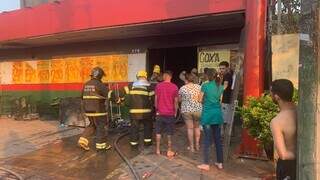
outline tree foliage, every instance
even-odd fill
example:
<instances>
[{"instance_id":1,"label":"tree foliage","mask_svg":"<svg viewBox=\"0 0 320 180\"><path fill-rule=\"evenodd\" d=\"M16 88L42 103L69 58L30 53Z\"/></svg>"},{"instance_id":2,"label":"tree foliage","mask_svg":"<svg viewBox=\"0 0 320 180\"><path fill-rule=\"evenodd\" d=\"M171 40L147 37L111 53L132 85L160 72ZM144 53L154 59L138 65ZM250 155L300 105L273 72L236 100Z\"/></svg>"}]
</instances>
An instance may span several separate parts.
<instances>
[{"instance_id":1,"label":"tree foliage","mask_svg":"<svg viewBox=\"0 0 320 180\"><path fill-rule=\"evenodd\" d=\"M273 102L270 94L265 94L265 95L257 98L255 97L249 97L247 101L245 106L239 108L238 111L242 117L243 121L244 128L246 128L251 136L255 138L264 146L268 146L273 144L272 135L270 127L270 123L272 119L276 116L279 111L279 109L277 105ZM296 104L298 101L298 92L299 91L295 90L293 100Z\"/></svg>"},{"instance_id":2,"label":"tree foliage","mask_svg":"<svg viewBox=\"0 0 320 180\"><path fill-rule=\"evenodd\" d=\"M299 19L301 11L301 0L281 0L281 23L280 27L278 26L278 20L279 16L277 7L278 7L279 0L274 0L272 7L271 5L272 17L272 33L275 34L278 32L278 27L279 29L280 28L280 33L283 34L298 33L299 31Z\"/></svg>"}]
</instances>

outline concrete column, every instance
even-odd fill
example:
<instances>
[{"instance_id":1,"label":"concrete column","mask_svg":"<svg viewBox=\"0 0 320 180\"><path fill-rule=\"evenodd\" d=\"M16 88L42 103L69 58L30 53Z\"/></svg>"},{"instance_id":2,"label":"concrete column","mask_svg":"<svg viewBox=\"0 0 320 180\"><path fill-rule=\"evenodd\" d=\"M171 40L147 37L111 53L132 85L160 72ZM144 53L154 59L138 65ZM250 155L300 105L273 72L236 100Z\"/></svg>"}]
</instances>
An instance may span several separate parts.
<instances>
[{"instance_id":1,"label":"concrete column","mask_svg":"<svg viewBox=\"0 0 320 180\"><path fill-rule=\"evenodd\" d=\"M305 180L303 179L314 180L320 180L320 113L319 115L320 107L320 77L319 42L319 20L320 16L319 9L319 1L315 0L302 0L302 13L300 23L300 27L301 31L300 40L299 90L299 100L298 123L298 146L297 148L298 152L297 163L298 179Z\"/></svg>"}]
</instances>

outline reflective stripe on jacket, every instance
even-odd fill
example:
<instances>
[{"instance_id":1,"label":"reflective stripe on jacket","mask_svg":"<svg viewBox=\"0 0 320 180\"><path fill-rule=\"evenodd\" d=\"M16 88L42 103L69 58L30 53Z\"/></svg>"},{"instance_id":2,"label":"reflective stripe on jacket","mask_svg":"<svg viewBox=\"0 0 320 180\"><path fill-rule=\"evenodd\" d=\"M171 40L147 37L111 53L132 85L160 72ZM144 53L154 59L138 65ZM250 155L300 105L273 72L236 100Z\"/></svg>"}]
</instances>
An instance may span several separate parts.
<instances>
[{"instance_id":1,"label":"reflective stripe on jacket","mask_svg":"<svg viewBox=\"0 0 320 180\"><path fill-rule=\"evenodd\" d=\"M106 101L108 95L108 91L107 86L105 86L100 80L94 79L90 80L84 84L84 87L82 92L82 96L84 108L85 112L87 116L105 116L107 113L107 108L105 103L105 99Z\"/></svg>"},{"instance_id":2,"label":"reflective stripe on jacket","mask_svg":"<svg viewBox=\"0 0 320 180\"><path fill-rule=\"evenodd\" d=\"M132 119L150 119L151 121L152 110L153 106L154 92L155 91L151 90L150 86L132 86L132 84L131 84L124 89L127 89L126 93L127 93L130 117Z\"/></svg>"}]
</instances>

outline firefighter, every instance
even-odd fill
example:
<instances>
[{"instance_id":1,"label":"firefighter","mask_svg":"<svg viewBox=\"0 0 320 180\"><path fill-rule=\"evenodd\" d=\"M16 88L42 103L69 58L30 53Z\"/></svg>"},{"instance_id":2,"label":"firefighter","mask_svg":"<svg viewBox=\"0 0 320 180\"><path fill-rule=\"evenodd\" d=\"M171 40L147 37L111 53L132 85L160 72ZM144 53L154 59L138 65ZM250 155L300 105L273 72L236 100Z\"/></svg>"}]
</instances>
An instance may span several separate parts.
<instances>
[{"instance_id":1,"label":"firefighter","mask_svg":"<svg viewBox=\"0 0 320 180\"><path fill-rule=\"evenodd\" d=\"M153 87L155 87L157 83L161 82L162 81L162 77L161 70L159 65L155 65L154 67L152 76L150 78L150 82Z\"/></svg>"},{"instance_id":2,"label":"firefighter","mask_svg":"<svg viewBox=\"0 0 320 180\"><path fill-rule=\"evenodd\" d=\"M107 123L107 108L106 99L108 94L108 90L106 86L102 83L101 79L105 74L103 70L99 67L94 67L91 72L91 80L85 83L82 91L82 95L83 103L85 114L89 119L90 123L88 127L86 127L83 133L79 139L78 144L81 148L85 150L89 150L89 138L94 132L96 135L96 149L99 151L110 149L112 147L106 143L106 133L105 126Z\"/></svg>"},{"instance_id":3,"label":"firefighter","mask_svg":"<svg viewBox=\"0 0 320 180\"><path fill-rule=\"evenodd\" d=\"M126 88L127 95L125 101L129 108L129 112L131 121L130 136L130 146L137 147L139 140L139 132L140 124L143 124L144 128L144 145L149 146L147 145L152 145L152 128L153 130L152 112L154 95L154 91L151 88L151 86L147 79L147 71L139 71L137 74L137 80L131 84Z\"/></svg>"}]
</instances>

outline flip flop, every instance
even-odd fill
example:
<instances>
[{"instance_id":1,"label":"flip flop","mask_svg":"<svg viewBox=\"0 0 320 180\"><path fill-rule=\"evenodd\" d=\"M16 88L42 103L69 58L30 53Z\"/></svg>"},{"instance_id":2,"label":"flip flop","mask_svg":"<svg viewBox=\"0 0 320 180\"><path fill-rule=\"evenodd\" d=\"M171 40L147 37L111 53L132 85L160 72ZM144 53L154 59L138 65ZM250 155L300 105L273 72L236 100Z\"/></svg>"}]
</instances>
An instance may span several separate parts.
<instances>
[{"instance_id":1,"label":"flip flop","mask_svg":"<svg viewBox=\"0 0 320 180\"><path fill-rule=\"evenodd\" d=\"M197 151L201 150L200 149L200 145L197 146L196 144L195 149Z\"/></svg>"},{"instance_id":2,"label":"flip flop","mask_svg":"<svg viewBox=\"0 0 320 180\"><path fill-rule=\"evenodd\" d=\"M192 150L190 146L188 146L187 149L188 150L191 152L195 152L195 149Z\"/></svg>"},{"instance_id":3,"label":"flip flop","mask_svg":"<svg viewBox=\"0 0 320 180\"><path fill-rule=\"evenodd\" d=\"M167 153L167 157L171 160L178 155L178 153L173 151L168 151ZM170 153L171 153L171 154L170 155Z\"/></svg>"},{"instance_id":4,"label":"flip flop","mask_svg":"<svg viewBox=\"0 0 320 180\"><path fill-rule=\"evenodd\" d=\"M210 170L210 166L209 165L201 164L202 165L198 165L197 168L204 171L209 171Z\"/></svg>"},{"instance_id":5,"label":"flip flop","mask_svg":"<svg viewBox=\"0 0 320 180\"><path fill-rule=\"evenodd\" d=\"M152 173L150 172L145 172L142 177L142 179L146 179L152 176Z\"/></svg>"}]
</instances>

